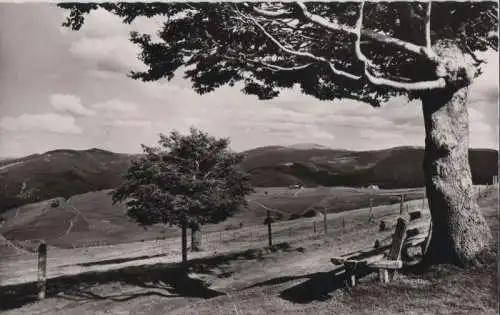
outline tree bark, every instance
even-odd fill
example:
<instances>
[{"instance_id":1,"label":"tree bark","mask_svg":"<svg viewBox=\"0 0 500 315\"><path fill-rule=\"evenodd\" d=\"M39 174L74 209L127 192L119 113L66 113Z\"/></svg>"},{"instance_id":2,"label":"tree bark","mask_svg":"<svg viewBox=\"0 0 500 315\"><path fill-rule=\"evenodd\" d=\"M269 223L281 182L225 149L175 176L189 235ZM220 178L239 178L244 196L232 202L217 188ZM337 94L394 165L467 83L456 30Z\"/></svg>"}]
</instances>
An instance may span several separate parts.
<instances>
[{"instance_id":1,"label":"tree bark","mask_svg":"<svg viewBox=\"0 0 500 315\"><path fill-rule=\"evenodd\" d=\"M201 230L201 226L197 223L192 223L191 226L191 251L194 252L201 251L201 241L202 237Z\"/></svg>"},{"instance_id":2,"label":"tree bark","mask_svg":"<svg viewBox=\"0 0 500 315\"><path fill-rule=\"evenodd\" d=\"M427 196L433 224L431 242L424 259L423 265L443 263L450 263L463 266L473 262L478 253L487 246L491 237L491 232L477 204L472 181L471 172L468 156L469 142L469 124L468 113L466 105L468 92L467 86L456 89L443 89L427 92L422 97L422 102L425 127L425 152L423 166L424 170Z\"/></svg>"},{"instance_id":3,"label":"tree bark","mask_svg":"<svg viewBox=\"0 0 500 315\"><path fill-rule=\"evenodd\" d=\"M181 244L182 250L182 264L185 265L187 264L187 223L183 223L181 227Z\"/></svg>"}]
</instances>

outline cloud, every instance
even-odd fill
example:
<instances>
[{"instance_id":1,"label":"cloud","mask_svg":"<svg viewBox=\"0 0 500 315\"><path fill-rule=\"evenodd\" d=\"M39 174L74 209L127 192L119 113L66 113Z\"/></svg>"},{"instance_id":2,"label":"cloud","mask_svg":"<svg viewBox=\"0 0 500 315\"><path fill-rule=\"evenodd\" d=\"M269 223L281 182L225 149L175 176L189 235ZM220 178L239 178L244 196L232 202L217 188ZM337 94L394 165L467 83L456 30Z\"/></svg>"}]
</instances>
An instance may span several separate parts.
<instances>
[{"instance_id":1,"label":"cloud","mask_svg":"<svg viewBox=\"0 0 500 315\"><path fill-rule=\"evenodd\" d=\"M96 112L87 108L81 104L81 99L77 96L66 94L54 94L50 96L50 102L53 108L60 112L63 112L76 115L77 116L94 116Z\"/></svg>"},{"instance_id":2,"label":"cloud","mask_svg":"<svg viewBox=\"0 0 500 315\"><path fill-rule=\"evenodd\" d=\"M153 98L153 102L159 104L152 112L160 111L168 118L164 125L173 128L183 129L186 122L190 122L210 133L231 137L235 145L242 148L266 144L288 144L300 141L314 142L330 146L359 150L383 148L391 146L408 145L425 146L425 133L421 101L409 101L404 97L395 97L379 108L374 108L365 103L349 100L321 101L292 90L286 90L277 98L266 102L256 101L250 96L243 95L238 88L224 88L202 96L197 95L188 87L186 82L180 82L178 77L167 83L157 82L142 84L143 92ZM489 115L482 108L491 108L492 99L497 99L497 93L489 89L490 94L484 95L484 101L469 102L471 133L471 147L482 146L497 147L492 130L496 130L497 123L489 121L491 117L497 117L496 112ZM477 109L479 113L473 113Z\"/></svg>"},{"instance_id":3,"label":"cloud","mask_svg":"<svg viewBox=\"0 0 500 315\"><path fill-rule=\"evenodd\" d=\"M110 115L120 114L129 115L134 113L137 111L137 107L134 103L120 100L118 99L112 99L107 101L91 105L92 108Z\"/></svg>"},{"instance_id":4,"label":"cloud","mask_svg":"<svg viewBox=\"0 0 500 315\"><path fill-rule=\"evenodd\" d=\"M146 69L145 66L138 58L140 51L138 46L130 42L130 31L134 30L140 33L150 34L154 42L160 39L156 34L164 17L154 17L152 18L140 17L135 20L130 25L123 23L121 19L115 15L110 13L103 9L99 9L86 16L86 22L78 33L77 39L71 43L70 52L81 59L94 63L99 71L118 73L128 73L131 71L141 71ZM67 35L67 31L62 29L63 35Z\"/></svg>"},{"instance_id":5,"label":"cloud","mask_svg":"<svg viewBox=\"0 0 500 315\"><path fill-rule=\"evenodd\" d=\"M75 118L71 116L54 113L48 113L46 114L23 114L17 117L12 117L8 116L4 117L0 120L0 128L6 131L15 132L43 131L62 134L78 134L82 133L82 129L75 124Z\"/></svg>"},{"instance_id":6,"label":"cloud","mask_svg":"<svg viewBox=\"0 0 500 315\"><path fill-rule=\"evenodd\" d=\"M115 127L123 127L128 128L126 127L138 128L142 128L151 129L153 126L152 122L147 120L112 120L114 121L109 121L104 123L104 126Z\"/></svg>"},{"instance_id":7,"label":"cloud","mask_svg":"<svg viewBox=\"0 0 500 315\"><path fill-rule=\"evenodd\" d=\"M89 36L96 37L102 37L111 36L122 35L127 33L128 27L121 21L119 17L101 8L99 8L90 14L86 16L86 21L80 30L82 32ZM61 9L61 14L63 19L67 19L68 13L66 10ZM60 31L66 35L68 28L61 27Z\"/></svg>"},{"instance_id":8,"label":"cloud","mask_svg":"<svg viewBox=\"0 0 500 315\"><path fill-rule=\"evenodd\" d=\"M152 18L144 17L141 16L136 18L130 25L123 23L121 18L101 8L100 8L86 16L86 21L79 31L90 37L103 37L128 35L131 30L137 30L144 33L155 35L161 24L161 22L167 20L167 18L160 16L156 16ZM67 12L61 9L61 13L64 20L67 16ZM60 28L61 32L65 33L67 32L67 28Z\"/></svg>"},{"instance_id":9,"label":"cloud","mask_svg":"<svg viewBox=\"0 0 500 315\"><path fill-rule=\"evenodd\" d=\"M388 139L394 139L401 138L401 135L393 132L382 131L374 129L360 129L359 132L360 136L367 139L379 141L385 141Z\"/></svg>"},{"instance_id":10,"label":"cloud","mask_svg":"<svg viewBox=\"0 0 500 315\"><path fill-rule=\"evenodd\" d=\"M99 70L126 74L132 71L138 71L145 70L145 66L138 58L140 48L130 42L128 36L120 36L98 37L94 38L85 36L80 39L72 43L70 48L70 52L81 59L92 62Z\"/></svg>"}]
</instances>

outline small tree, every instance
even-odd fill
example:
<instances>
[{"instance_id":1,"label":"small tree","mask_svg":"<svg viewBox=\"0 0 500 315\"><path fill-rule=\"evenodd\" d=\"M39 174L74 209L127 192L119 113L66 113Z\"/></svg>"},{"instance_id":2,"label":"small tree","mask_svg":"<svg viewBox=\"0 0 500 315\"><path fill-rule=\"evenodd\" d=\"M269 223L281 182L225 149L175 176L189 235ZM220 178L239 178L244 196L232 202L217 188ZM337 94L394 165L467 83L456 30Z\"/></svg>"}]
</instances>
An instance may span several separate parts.
<instances>
[{"instance_id":1,"label":"small tree","mask_svg":"<svg viewBox=\"0 0 500 315\"><path fill-rule=\"evenodd\" d=\"M230 141L226 138L218 139L191 127L189 135L182 135L175 130L167 136L160 134L159 146L153 147L142 145L144 153L140 158L134 161L126 174L123 184L112 193L114 203L125 201L128 208L128 215L144 226L160 223L178 226L182 229L182 262L187 263L187 228L192 228L192 250L199 250L200 226L209 223L218 223L233 215L242 206L246 205L245 195L252 192L248 175L239 168L239 163L243 160L243 155L232 152L229 148Z\"/></svg>"}]
</instances>

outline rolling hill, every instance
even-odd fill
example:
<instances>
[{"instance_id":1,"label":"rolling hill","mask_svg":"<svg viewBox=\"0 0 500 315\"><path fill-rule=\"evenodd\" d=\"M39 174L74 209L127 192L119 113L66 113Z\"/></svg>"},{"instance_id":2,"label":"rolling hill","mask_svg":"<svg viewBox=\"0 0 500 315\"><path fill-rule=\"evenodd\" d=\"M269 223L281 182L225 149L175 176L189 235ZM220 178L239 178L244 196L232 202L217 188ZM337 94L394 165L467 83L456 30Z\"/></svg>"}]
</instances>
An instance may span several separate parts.
<instances>
[{"instance_id":1,"label":"rolling hill","mask_svg":"<svg viewBox=\"0 0 500 315\"><path fill-rule=\"evenodd\" d=\"M41 154L31 155L23 158L0 161L0 212L21 205L45 200L56 197L67 197L92 191L113 188L119 184L123 173L129 166L134 155L120 154L98 149L91 149L82 151L68 150L56 150Z\"/></svg>"},{"instance_id":2,"label":"rolling hill","mask_svg":"<svg viewBox=\"0 0 500 315\"><path fill-rule=\"evenodd\" d=\"M356 187L374 185L388 189L422 187L424 182L422 170L423 148L413 147L399 147L383 150L361 152L333 149L312 144L302 144L288 147L278 146L261 147L243 152L248 156L241 166L250 173L253 185L257 187L272 187L287 186L298 183L307 187L328 186L349 186ZM80 151L70 150L57 150L16 159L0 160L0 212L22 205L58 197L68 198L75 195L117 187L124 173L130 165L134 155L115 153L98 149ZM469 157L475 184L485 184L491 182L492 176L498 174L498 150L471 149Z\"/></svg>"},{"instance_id":3,"label":"rolling hill","mask_svg":"<svg viewBox=\"0 0 500 315\"><path fill-rule=\"evenodd\" d=\"M244 164L245 169L252 174L253 185L262 187L285 186L296 183L301 183L305 186L351 186L355 187L373 185L388 189L421 187L425 185L422 168L424 149L419 147L398 147L389 149L373 151L351 151L319 148L307 149L298 149L287 147L267 147L246 151L247 158ZM474 184L484 184L491 183L492 176L498 174L498 151L487 149L470 149L469 155Z\"/></svg>"}]
</instances>

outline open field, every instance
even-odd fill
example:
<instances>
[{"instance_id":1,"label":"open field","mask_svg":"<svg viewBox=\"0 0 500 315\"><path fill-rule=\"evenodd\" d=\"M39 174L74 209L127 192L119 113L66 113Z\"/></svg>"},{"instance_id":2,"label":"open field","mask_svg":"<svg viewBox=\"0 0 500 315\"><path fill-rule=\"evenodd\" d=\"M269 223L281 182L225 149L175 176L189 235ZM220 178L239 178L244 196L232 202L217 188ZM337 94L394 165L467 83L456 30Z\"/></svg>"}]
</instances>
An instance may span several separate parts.
<instances>
[{"instance_id":1,"label":"open field","mask_svg":"<svg viewBox=\"0 0 500 315\"><path fill-rule=\"evenodd\" d=\"M242 152L246 158L241 165L250 174L251 182L254 187L286 187L299 183L307 187L336 186L359 187L373 184L386 189L420 187L424 185L422 167L424 147L396 147L388 149L367 151L351 151L312 146L300 147L267 146L256 148ZM0 161L0 214L15 207L58 197L70 197L89 192L115 188L122 182L122 178L132 161L139 155L122 154L94 148L87 150L75 150L61 149L14 159ZM486 149L469 149L469 156L473 182L477 184L490 184L493 176L498 174L498 151Z\"/></svg>"},{"instance_id":2,"label":"open field","mask_svg":"<svg viewBox=\"0 0 500 315\"><path fill-rule=\"evenodd\" d=\"M64 249L48 246L48 277L55 277L76 274L89 271L99 271L135 265L178 262L180 258L180 237L170 237L163 240L152 240L143 242L125 243L112 245ZM255 248L264 248L267 244L267 226L259 225L223 232L217 231L205 232L203 242L204 252L192 253L190 257L197 258ZM6 285L33 281L36 277L36 257L34 253L19 252L12 255L3 257L0 269L0 285ZM315 221L317 226L317 236L323 231L323 218L305 218L296 220L278 222L273 224L273 238L276 243L286 242L295 243L316 238L312 228ZM341 234L350 233L359 234L358 227L367 225L369 209L365 208L342 213L331 214L328 219L328 227L333 232L328 234L328 238L334 238ZM376 219L362 232L377 235L379 220L393 218L399 214L399 206L394 205L374 207L373 212ZM421 207L421 201L408 202L410 211ZM356 249L347 244L339 244L336 250L347 250ZM342 233L342 220L346 224ZM386 231L385 236L389 235L392 231Z\"/></svg>"},{"instance_id":3,"label":"open field","mask_svg":"<svg viewBox=\"0 0 500 315\"><path fill-rule=\"evenodd\" d=\"M153 226L145 230L127 218L125 208L120 205L113 205L108 190L72 196L66 201L60 197L60 207L52 208L49 201L24 206L10 210L2 215L7 221L0 227L0 233L20 247L34 249L42 238L50 245L62 248L83 247L147 241L180 236L180 230L175 227ZM299 217L311 211L333 213L369 207L369 199L373 197L373 206L389 205L399 202L399 194L405 192L407 200L422 199L424 189L375 190L364 188L330 187L306 188L298 190L283 188L271 188L259 189L248 198L248 207L222 223L207 225L202 228L206 233L222 231L239 228L241 222L245 228L263 224L267 210L272 210L274 218L285 221L294 216ZM4 256L13 251L5 248Z\"/></svg>"},{"instance_id":4,"label":"open field","mask_svg":"<svg viewBox=\"0 0 500 315\"><path fill-rule=\"evenodd\" d=\"M359 314L495 314L498 292L495 279L491 274L496 274L496 244L492 244L492 253L484 256L483 267L465 271L447 266L436 267L424 275L416 275L407 270L388 285L380 285L373 275L362 278L360 286L349 291L343 290L342 270L329 263L330 257L373 245L374 237L384 237L383 233L378 232L378 222L382 219L395 219L399 213L399 206L396 204L374 208L375 222L368 223L368 208L329 215L329 235L312 234L311 223L315 220L321 223L321 218L306 218L274 224L275 244L283 243L272 250L266 249L266 230L264 226L247 228L254 236L253 241L245 237L244 229L221 241L217 232L206 233L204 252L190 254L192 260L190 274L179 272L177 263L180 257L178 240L155 241L104 247L68 249L49 248L48 274L50 278L66 275L64 279L49 281L48 299L32 304L25 304L33 299L34 287L27 285L1 289L0 293L9 303L2 307L6 314L106 314L308 314L312 313ZM36 277L34 254L19 253L18 259L3 262L0 273L3 284L31 281ZM494 231L498 230L498 190L483 189L480 204ZM91 273L69 276L77 272L117 270L103 274ZM420 208L421 201L409 202L411 209ZM341 224L343 219L347 227L342 231ZM303 228L311 233L298 233Z\"/></svg>"}]
</instances>

